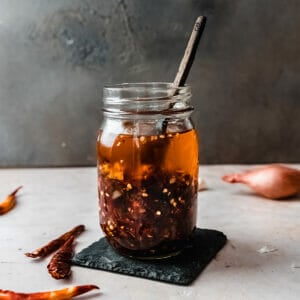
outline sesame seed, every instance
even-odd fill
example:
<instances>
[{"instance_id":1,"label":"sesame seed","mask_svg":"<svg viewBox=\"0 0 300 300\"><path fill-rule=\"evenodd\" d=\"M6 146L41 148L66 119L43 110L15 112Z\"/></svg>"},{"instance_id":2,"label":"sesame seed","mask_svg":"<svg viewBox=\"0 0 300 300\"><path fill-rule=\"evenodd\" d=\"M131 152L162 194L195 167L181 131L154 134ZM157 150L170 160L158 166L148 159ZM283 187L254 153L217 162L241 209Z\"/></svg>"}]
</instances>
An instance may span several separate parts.
<instances>
[{"instance_id":1,"label":"sesame seed","mask_svg":"<svg viewBox=\"0 0 300 300\"><path fill-rule=\"evenodd\" d=\"M144 143L146 142L146 138L143 136L141 136L140 139L141 142Z\"/></svg>"},{"instance_id":2,"label":"sesame seed","mask_svg":"<svg viewBox=\"0 0 300 300\"><path fill-rule=\"evenodd\" d=\"M181 204L185 204L185 200L180 197L179 196L178 200ZM179 200L179 198L180 198L180 199Z\"/></svg>"},{"instance_id":3,"label":"sesame seed","mask_svg":"<svg viewBox=\"0 0 300 300\"><path fill-rule=\"evenodd\" d=\"M175 177L171 177L169 181L170 184L174 184L176 182L176 178Z\"/></svg>"},{"instance_id":4,"label":"sesame seed","mask_svg":"<svg viewBox=\"0 0 300 300\"><path fill-rule=\"evenodd\" d=\"M162 191L163 193L167 193L168 191L167 187L166 189L165 187Z\"/></svg>"},{"instance_id":5,"label":"sesame seed","mask_svg":"<svg viewBox=\"0 0 300 300\"><path fill-rule=\"evenodd\" d=\"M158 136L160 137L158 138L164 139L165 137L166 136L162 134Z\"/></svg>"},{"instance_id":6,"label":"sesame seed","mask_svg":"<svg viewBox=\"0 0 300 300\"><path fill-rule=\"evenodd\" d=\"M177 204L174 198L173 197L170 201L170 204L175 207L177 206Z\"/></svg>"},{"instance_id":7,"label":"sesame seed","mask_svg":"<svg viewBox=\"0 0 300 300\"><path fill-rule=\"evenodd\" d=\"M156 215L160 216L161 215L161 211L157 210L159 211L156 211Z\"/></svg>"},{"instance_id":8,"label":"sesame seed","mask_svg":"<svg viewBox=\"0 0 300 300\"><path fill-rule=\"evenodd\" d=\"M148 194L145 192L143 192L142 195L142 197L148 197Z\"/></svg>"},{"instance_id":9,"label":"sesame seed","mask_svg":"<svg viewBox=\"0 0 300 300\"><path fill-rule=\"evenodd\" d=\"M112 193L112 199L116 199L119 198L122 194L120 191L116 190Z\"/></svg>"},{"instance_id":10,"label":"sesame seed","mask_svg":"<svg viewBox=\"0 0 300 300\"><path fill-rule=\"evenodd\" d=\"M120 140L116 145L118 148L121 144L121 143Z\"/></svg>"},{"instance_id":11,"label":"sesame seed","mask_svg":"<svg viewBox=\"0 0 300 300\"><path fill-rule=\"evenodd\" d=\"M157 136L151 136L150 139L152 141L157 140Z\"/></svg>"},{"instance_id":12,"label":"sesame seed","mask_svg":"<svg viewBox=\"0 0 300 300\"><path fill-rule=\"evenodd\" d=\"M129 182L126 187L127 190L131 190L132 188L132 186Z\"/></svg>"},{"instance_id":13,"label":"sesame seed","mask_svg":"<svg viewBox=\"0 0 300 300\"><path fill-rule=\"evenodd\" d=\"M108 197L110 196L109 193L105 193L105 196Z\"/></svg>"}]
</instances>

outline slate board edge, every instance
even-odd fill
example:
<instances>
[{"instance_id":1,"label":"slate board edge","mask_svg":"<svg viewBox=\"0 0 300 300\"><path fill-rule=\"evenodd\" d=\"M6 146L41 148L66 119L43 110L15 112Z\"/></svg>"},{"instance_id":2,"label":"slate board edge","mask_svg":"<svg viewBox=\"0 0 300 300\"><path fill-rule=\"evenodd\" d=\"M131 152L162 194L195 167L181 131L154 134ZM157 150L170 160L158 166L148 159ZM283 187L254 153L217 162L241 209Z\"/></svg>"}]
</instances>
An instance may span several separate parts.
<instances>
[{"instance_id":1,"label":"slate board edge","mask_svg":"<svg viewBox=\"0 0 300 300\"><path fill-rule=\"evenodd\" d=\"M104 271L125 276L129 276L139 278L147 279L149 280L161 282L168 283L176 285L181 285L186 286L191 284L203 271L216 256L219 252L226 244L228 240L226 235L222 232L221 231L213 230L215 231L219 233L223 238L224 240L216 247L216 251L212 254L209 255L206 264L200 269L199 273L190 280L186 280L180 279L180 280L176 282L160 278L160 279L155 278L151 278L151 276L147 275L139 274L139 275L128 273L120 272L116 270L111 270L103 267L99 268L99 266L95 266L95 262L88 262L88 264L85 263L85 261L81 260L79 256L83 252L87 249L91 247L95 244L99 242L102 238L99 240L94 242L85 248L80 251L80 252L75 254L74 258L72 260L72 264L75 266L87 268L91 268L97 270ZM201 229L206 230L211 230L213 229L205 229L201 228Z\"/></svg>"}]
</instances>

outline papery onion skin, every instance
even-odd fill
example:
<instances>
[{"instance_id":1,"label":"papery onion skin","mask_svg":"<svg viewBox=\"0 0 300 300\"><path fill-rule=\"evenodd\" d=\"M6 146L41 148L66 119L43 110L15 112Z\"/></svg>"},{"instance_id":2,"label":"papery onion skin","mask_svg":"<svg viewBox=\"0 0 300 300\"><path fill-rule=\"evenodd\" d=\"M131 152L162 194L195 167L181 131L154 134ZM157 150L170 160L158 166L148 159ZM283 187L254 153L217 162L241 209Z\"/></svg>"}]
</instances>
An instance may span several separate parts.
<instances>
[{"instance_id":1,"label":"papery onion skin","mask_svg":"<svg viewBox=\"0 0 300 300\"><path fill-rule=\"evenodd\" d=\"M227 174L222 177L223 180L230 183L241 183L245 184L258 194L270 199L283 199L291 197L297 195L300 191L300 170L295 169L278 164L273 164L257 168L240 173Z\"/></svg>"}]
</instances>

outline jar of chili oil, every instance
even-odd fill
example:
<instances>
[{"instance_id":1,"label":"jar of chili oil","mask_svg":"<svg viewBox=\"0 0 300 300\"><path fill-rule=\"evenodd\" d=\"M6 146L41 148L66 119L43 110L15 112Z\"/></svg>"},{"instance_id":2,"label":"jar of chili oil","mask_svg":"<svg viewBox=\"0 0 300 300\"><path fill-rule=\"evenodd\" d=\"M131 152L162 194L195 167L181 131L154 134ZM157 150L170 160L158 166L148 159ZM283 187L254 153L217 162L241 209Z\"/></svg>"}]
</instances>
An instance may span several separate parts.
<instances>
[{"instance_id":1,"label":"jar of chili oil","mask_svg":"<svg viewBox=\"0 0 300 300\"><path fill-rule=\"evenodd\" d=\"M103 98L103 120L97 139L97 152L99 215L100 225L110 245L121 254L141 259L152 259L169 257L180 253L196 227L197 201L198 165L198 143L197 134L190 117L193 109L190 103L191 97L191 90L189 86L174 88L171 83L128 83L108 86L104 87Z\"/></svg>"}]
</instances>

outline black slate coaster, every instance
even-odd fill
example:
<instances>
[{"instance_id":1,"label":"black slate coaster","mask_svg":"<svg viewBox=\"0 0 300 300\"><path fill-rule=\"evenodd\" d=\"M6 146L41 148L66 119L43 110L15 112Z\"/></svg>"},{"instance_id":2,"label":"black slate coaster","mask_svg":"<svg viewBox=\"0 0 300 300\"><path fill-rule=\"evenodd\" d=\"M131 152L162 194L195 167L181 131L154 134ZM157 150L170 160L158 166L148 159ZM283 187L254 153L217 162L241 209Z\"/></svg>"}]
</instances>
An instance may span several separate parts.
<instances>
[{"instance_id":1,"label":"black slate coaster","mask_svg":"<svg viewBox=\"0 0 300 300\"><path fill-rule=\"evenodd\" d=\"M104 237L76 254L73 260L73 264L81 266L104 270L133 276L140 277L182 285L189 285L201 272L216 255L221 248L226 244L227 238L223 233L215 230L203 229L196 229L190 242L180 255L171 258L159 260L136 260L122 256L113 250Z\"/></svg>"}]
</instances>

